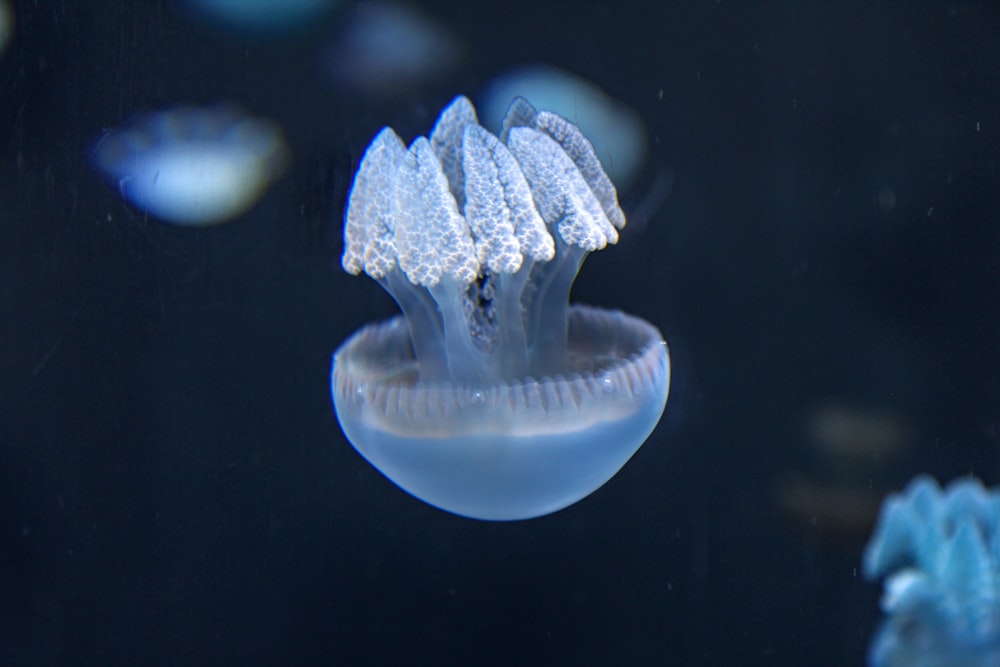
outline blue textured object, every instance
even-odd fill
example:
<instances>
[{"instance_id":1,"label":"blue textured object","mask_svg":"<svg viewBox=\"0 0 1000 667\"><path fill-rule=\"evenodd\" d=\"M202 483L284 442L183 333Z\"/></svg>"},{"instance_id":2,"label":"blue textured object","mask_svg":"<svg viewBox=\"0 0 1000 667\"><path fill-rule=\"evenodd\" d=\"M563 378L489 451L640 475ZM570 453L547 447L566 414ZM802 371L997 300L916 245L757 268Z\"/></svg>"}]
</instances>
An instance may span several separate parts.
<instances>
[{"instance_id":1,"label":"blue textured object","mask_svg":"<svg viewBox=\"0 0 1000 667\"><path fill-rule=\"evenodd\" d=\"M368 148L355 177L345 218L343 267L351 273L367 272L395 298L405 317L364 328L344 343L334 356L330 385L339 422L355 449L398 486L426 502L456 514L486 520L526 519L559 510L594 492L625 464L655 428L666 403L670 376L669 356L660 331L647 322L618 312L568 304L569 291L586 254L617 242L619 230L625 223L616 192L589 143L576 126L553 113L539 112L521 98L512 103L499 138L480 126L470 100L460 96L444 110L429 138L419 137L407 148L390 128L383 129Z\"/></svg>"},{"instance_id":2,"label":"blue textured object","mask_svg":"<svg viewBox=\"0 0 1000 667\"><path fill-rule=\"evenodd\" d=\"M911 481L904 493L886 499L874 534L864 553L863 572L868 579L886 577L881 605L887 616L870 647L868 664L874 667L995 667L1000 666L1000 489L987 490L974 478L956 480L943 490L928 476L920 476Z\"/></svg>"}]
</instances>

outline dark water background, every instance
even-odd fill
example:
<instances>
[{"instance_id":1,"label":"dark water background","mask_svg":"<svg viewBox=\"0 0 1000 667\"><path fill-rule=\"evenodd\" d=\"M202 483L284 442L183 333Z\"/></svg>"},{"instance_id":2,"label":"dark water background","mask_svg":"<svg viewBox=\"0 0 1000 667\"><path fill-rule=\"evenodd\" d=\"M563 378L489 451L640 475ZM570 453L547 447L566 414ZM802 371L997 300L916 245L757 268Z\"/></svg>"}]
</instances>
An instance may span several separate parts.
<instances>
[{"instance_id":1,"label":"dark water background","mask_svg":"<svg viewBox=\"0 0 1000 667\"><path fill-rule=\"evenodd\" d=\"M0 63L0 665L403 664L860 665L878 615L879 588L856 572L875 502L920 471L946 480L969 472L998 483L1000 235L1000 6L986 2L416 3L467 45L460 68L437 84L377 103L336 88L323 77L315 58L339 18L287 40L220 34L158 2L39 2L16 2L19 31ZM652 161L675 172L673 191L649 224L586 262L573 298L636 313L660 326L670 342L677 373L664 421L632 461L603 489L569 509L541 519L504 525L469 521L433 509L397 490L353 451L339 430L327 392L330 354L353 329L395 311L377 285L339 270L339 220L352 169L375 130L390 123L405 137L427 132L441 106L459 91L475 96L496 73L532 61L559 65L593 81L637 110L650 130ZM128 207L86 164L88 142L137 111L231 99L281 124L293 154L292 168L247 216L230 224L197 230L169 226ZM829 403L892 415L908 435L903 453L844 469L808 447L808 414ZM789 477L833 488L832 510L817 511L782 492ZM867 513L838 522L837 488L867 490Z\"/></svg>"}]
</instances>

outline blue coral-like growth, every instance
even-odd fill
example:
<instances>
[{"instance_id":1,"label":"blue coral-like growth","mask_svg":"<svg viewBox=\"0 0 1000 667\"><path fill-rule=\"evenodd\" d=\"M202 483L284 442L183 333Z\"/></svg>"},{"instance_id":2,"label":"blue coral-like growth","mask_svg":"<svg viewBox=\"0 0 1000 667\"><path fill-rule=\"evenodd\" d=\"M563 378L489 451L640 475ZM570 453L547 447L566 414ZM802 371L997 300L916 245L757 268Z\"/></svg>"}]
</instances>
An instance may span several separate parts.
<instances>
[{"instance_id":1,"label":"blue coral-like growth","mask_svg":"<svg viewBox=\"0 0 1000 667\"><path fill-rule=\"evenodd\" d=\"M903 493L890 496L884 504L874 534L864 551L863 572L868 579L885 578L881 606L887 617L870 646L869 663L872 667L902 666L913 667L945 666L1000 667L1000 487L988 491L974 478L956 480L943 489L930 477L920 476L911 481Z\"/></svg>"}]
</instances>

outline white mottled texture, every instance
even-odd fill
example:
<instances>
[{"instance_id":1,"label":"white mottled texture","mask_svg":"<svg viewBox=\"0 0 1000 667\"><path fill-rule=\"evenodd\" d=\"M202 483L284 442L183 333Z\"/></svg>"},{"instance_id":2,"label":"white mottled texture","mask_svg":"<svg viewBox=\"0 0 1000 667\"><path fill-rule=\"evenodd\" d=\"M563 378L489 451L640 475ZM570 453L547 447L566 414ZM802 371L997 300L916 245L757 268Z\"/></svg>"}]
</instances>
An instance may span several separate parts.
<instances>
[{"instance_id":1,"label":"white mottled texture","mask_svg":"<svg viewBox=\"0 0 1000 667\"><path fill-rule=\"evenodd\" d=\"M351 273L365 272L380 279L398 266L412 284L432 287L446 277L462 283L472 283L483 270L498 274L517 273L527 258L534 262L546 262L556 257L555 233L567 244L589 252L618 241L617 227L625 224L616 193L587 141L573 124L546 112L538 113L525 100L517 99L511 106L502 141L479 125L475 110L467 98L459 95L443 110L429 138L417 138L408 150L389 127L378 133L361 162L350 195L345 219L343 267Z\"/></svg>"},{"instance_id":2,"label":"white mottled texture","mask_svg":"<svg viewBox=\"0 0 1000 667\"><path fill-rule=\"evenodd\" d=\"M537 110L526 100L522 97L516 97L511 103L504 116L501 125L500 138L506 144L510 129L517 127L535 127L537 115Z\"/></svg>"},{"instance_id":3,"label":"white mottled texture","mask_svg":"<svg viewBox=\"0 0 1000 667\"><path fill-rule=\"evenodd\" d=\"M468 226L458 210L440 163L427 138L417 138L400 162L396 183L396 231L395 238L399 264L411 283L431 287L447 276L463 283L472 283L480 271Z\"/></svg>"},{"instance_id":4,"label":"white mottled texture","mask_svg":"<svg viewBox=\"0 0 1000 667\"><path fill-rule=\"evenodd\" d=\"M432 147L442 165L444 173L448 180L451 191L461 211L464 207L464 178L462 160L462 146L464 131L467 126L478 126L478 121L474 107L466 96L457 96L441 113L429 138Z\"/></svg>"},{"instance_id":5,"label":"white mottled texture","mask_svg":"<svg viewBox=\"0 0 1000 667\"><path fill-rule=\"evenodd\" d=\"M603 249L608 243L615 244L618 239L617 231L608 219L601 204L571 158L557 142L543 132L525 127L513 127L508 134L508 146L519 163L532 191L536 205L543 219L551 226L555 226L564 241L588 251Z\"/></svg>"},{"instance_id":6,"label":"white mottled texture","mask_svg":"<svg viewBox=\"0 0 1000 667\"><path fill-rule=\"evenodd\" d=\"M475 240L478 259L481 264L498 273L514 273L520 268L525 255L536 261L549 261L554 255L555 249L553 240L536 209L529 186L517 162L506 147L493 135L478 125L470 125L465 128L463 147L463 165L466 176L465 186L466 196L465 216Z\"/></svg>"},{"instance_id":7,"label":"white mottled texture","mask_svg":"<svg viewBox=\"0 0 1000 667\"><path fill-rule=\"evenodd\" d=\"M396 266L395 224L393 216L396 209L394 191L397 168L407 149L392 129L387 127L380 131L367 150L359 166L349 197L344 232L344 249L342 264L345 270L356 275L363 271L375 278L380 278Z\"/></svg>"},{"instance_id":8,"label":"white mottled texture","mask_svg":"<svg viewBox=\"0 0 1000 667\"><path fill-rule=\"evenodd\" d=\"M578 127L558 115L548 111L540 111L535 118L535 127L553 138L569 156L601 205L610 223L620 230L625 224L625 216L619 206L615 187L602 167L591 143L583 134Z\"/></svg>"},{"instance_id":9,"label":"white mottled texture","mask_svg":"<svg viewBox=\"0 0 1000 667\"><path fill-rule=\"evenodd\" d=\"M625 103L610 96L596 83L555 67L532 65L516 68L500 74L485 86L483 93L478 99L478 115L483 126L499 132L501 139L505 140L501 127L510 127L507 118L512 111L511 100L517 97L530 101L534 108L551 111L573 123L588 138L608 175L619 190L627 191L637 182L647 157L649 142L648 131L639 115ZM523 115L516 120L516 125L535 127L533 117L527 123Z\"/></svg>"}]
</instances>

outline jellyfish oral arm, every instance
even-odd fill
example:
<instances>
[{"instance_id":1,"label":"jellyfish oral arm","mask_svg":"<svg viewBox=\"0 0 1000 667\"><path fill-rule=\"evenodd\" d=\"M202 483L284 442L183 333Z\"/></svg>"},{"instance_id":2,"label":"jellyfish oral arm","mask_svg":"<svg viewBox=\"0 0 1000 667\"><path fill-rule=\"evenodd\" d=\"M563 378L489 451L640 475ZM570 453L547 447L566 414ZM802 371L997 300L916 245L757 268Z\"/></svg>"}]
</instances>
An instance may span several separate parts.
<instances>
[{"instance_id":1,"label":"jellyfish oral arm","mask_svg":"<svg viewBox=\"0 0 1000 667\"><path fill-rule=\"evenodd\" d=\"M353 273L364 271L378 280L400 305L411 327L411 337L423 378L480 382L550 374L565 363L568 296L574 279L586 255L618 240L617 228L625 224L615 193L590 144L575 127L552 113L537 112L521 99L511 110L501 140L478 125L471 102L460 96L444 111L429 139L418 138L408 149L389 127L380 132L363 158L350 197L345 228L344 268Z\"/></svg>"}]
</instances>

